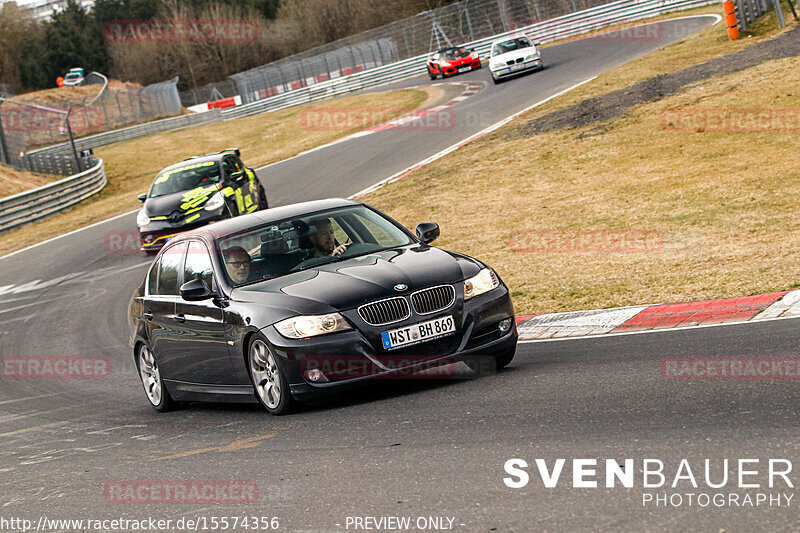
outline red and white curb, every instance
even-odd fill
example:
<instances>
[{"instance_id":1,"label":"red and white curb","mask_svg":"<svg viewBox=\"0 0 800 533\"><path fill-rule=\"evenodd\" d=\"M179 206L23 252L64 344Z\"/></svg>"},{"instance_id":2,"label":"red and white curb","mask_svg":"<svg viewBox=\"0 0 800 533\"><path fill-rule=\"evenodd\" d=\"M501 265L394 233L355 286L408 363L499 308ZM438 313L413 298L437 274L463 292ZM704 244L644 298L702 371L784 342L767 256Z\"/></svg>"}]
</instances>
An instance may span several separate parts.
<instances>
[{"instance_id":1,"label":"red and white curb","mask_svg":"<svg viewBox=\"0 0 800 533\"><path fill-rule=\"evenodd\" d=\"M608 334L657 330L715 324L736 323L758 320L800 316L800 289L745 297L680 303L635 306L618 308L539 315L525 315L516 317L520 340L533 340L592 336Z\"/></svg>"}]
</instances>

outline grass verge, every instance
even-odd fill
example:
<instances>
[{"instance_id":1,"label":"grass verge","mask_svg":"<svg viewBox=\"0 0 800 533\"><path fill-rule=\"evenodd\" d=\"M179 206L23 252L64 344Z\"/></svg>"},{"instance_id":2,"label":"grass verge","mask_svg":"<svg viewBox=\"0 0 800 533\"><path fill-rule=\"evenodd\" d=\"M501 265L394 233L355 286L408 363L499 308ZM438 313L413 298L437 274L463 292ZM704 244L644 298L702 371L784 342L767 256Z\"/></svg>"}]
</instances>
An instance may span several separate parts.
<instances>
[{"instance_id":1,"label":"grass verge","mask_svg":"<svg viewBox=\"0 0 800 533\"><path fill-rule=\"evenodd\" d=\"M3 196L11 196L27 190L43 186L63 178L63 176L57 176L45 174L40 174L16 170L10 167L0 166L0 188L3 192Z\"/></svg>"},{"instance_id":2,"label":"grass verge","mask_svg":"<svg viewBox=\"0 0 800 533\"><path fill-rule=\"evenodd\" d=\"M440 97L441 88L422 88L354 95L327 101L205 126L156 134L100 148L94 151L104 162L109 182L102 192L83 202L74 209L41 222L0 236L0 255L10 252L137 208L140 204L135 196L147 191L156 173L166 166L192 156L232 147L240 147L245 164L254 168L291 157L299 153L375 125L374 121L386 120L392 115L406 113ZM335 117L354 117L340 126L327 127Z\"/></svg>"},{"instance_id":3,"label":"grass verge","mask_svg":"<svg viewBox=\"0 0 800 533\"><path fill-rule=\"evenodd\" d=\"M800 287L796 265L800 246L800 213L796 199L800 193L800 172L797 166L800 93L796 86L800 57L772 60L728 76L717 76L692 85L674 96L635 106L620 118L583 127L528 136L518 135L528 121L555 109L741 49L745 45L780 34L773 12L751 27L752 37L729 43L722 23L600 76L597 80L526 114L505 127L365 197L365 201L387 211L409 227L431 219L443 226L440 246L480 257L496 268L511 289L517 313L540 313L746 295ZM665 126L664 117L698 110L712 115L718 110L776 110L793 130L749 127L746 121L726 127ZM418 190L426 190L426 202L419 201Z\"/></svg>"}]
</instances>

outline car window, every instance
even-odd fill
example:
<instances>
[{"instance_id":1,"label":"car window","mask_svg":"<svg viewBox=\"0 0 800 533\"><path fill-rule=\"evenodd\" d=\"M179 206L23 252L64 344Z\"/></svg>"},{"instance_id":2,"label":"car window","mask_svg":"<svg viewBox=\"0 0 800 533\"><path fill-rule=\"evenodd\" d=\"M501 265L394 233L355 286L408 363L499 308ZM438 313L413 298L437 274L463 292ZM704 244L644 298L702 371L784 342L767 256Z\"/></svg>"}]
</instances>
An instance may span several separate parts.
<instances>
[{"instance_id":1,"label":"car window","mask_svg":"<svg viewBox=\"0 0 800 533\"><path fill-rule=\"evenodd\" d=\"M186 243L184 242L166 249L160 257L160 261L157 288L157 295L179 295L179 289L178 283L179 279L178 273L186 251Z\"/></svg>"},{"instance_id":2,"label":"car window","mask_svg":"<svg viewBox=\"0 0 800 533\"><path fill-rule=\"evenodd\" d=\"M147 288L147 295L152 295L157 294L157 286L159 263L161 262L157 260L153 265L150 270L148 275Z\"/></svg>"},{"instance_id":3,"label":"car window","mask_svg":"<svg viewBox=\"0 0 800 533\"><path fill-rule=\"evenodd\" d=\"M339 259L367 254L383 249L407 245L413 242L406 232L381 215L363 206L341 208L280 221L219 240L217 253L222 254L221 263L226 263L226 256L235 255L240 258L246 253L250 257L249 278L245 281L233 282L231 272L224 272L229 281L235 286L280 276L288 273ZM348 243L346 254L341 257L324 253L332 247ZM334 239L324 238L332 230Z\"/></svg>"},{"instance_id":4,"label":"car window","mask_svg":"<svg viewBox=\"0 0 800 533\"><path fill-rule=\"evenodd\" d=\"M471 53L465 49L461 48L456 49L450 49L446 50L443 54L445 59L455 59L467 56Z\"/></svg>"},{"instance_id":5,"label":"car window","mask_svg":"<svg viewBox=\"0 0 800 533\"><path fill-rule=\"evenodd\" d=\"M207 161L205 162L189 164L178 168L161 172L154 181L149 196L156 197L174 193L212 185L220 182L220 173L218 161Z\"/></svg>"},{"instance_id":6,"label":"car window","mask_svg":"<svg viewBox=\"0 0 800 533\"><path fill-rule=\"evenodd\" d=\"M230 176L242 170L242 167L236 159L232 157L225 157L223 160L223 166L226 176Z\"/></svg>"},{"instance_id":7,"label":"car window","mask_svg":"<svg viewBox=\"0 0 800 533\"><path fill-rule=\"evenodd\" d=\"M192 241L189 245L184 268L184 272L183 283L197 279L202 279L210 289L213 287L213 269L211 260L209 254L205 245L198 241Z\"/></svg>"},{"instance_id":8,"label":"car window","mask_svg":"<svg viewBox=\"0 0 800 533\"><path fill-rule=\"evenodd\" d=\"M533 46L529 39L526 37L520 37L494 44L492 48L492 56L494 56L520 49L528 48Z\"/></svg>"}]
</instances>

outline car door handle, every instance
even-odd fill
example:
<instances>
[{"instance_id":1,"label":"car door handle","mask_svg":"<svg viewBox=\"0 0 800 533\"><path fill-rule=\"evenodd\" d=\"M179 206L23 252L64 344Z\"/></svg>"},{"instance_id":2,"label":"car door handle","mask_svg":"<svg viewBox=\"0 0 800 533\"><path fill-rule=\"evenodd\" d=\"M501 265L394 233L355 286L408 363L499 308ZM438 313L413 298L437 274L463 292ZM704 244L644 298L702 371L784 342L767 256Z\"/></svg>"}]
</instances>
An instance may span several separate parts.
<instances>
[{"instance_id":1,"label":"car door handle","mask_svg":"<svg viewBox=\"0 0 800 533\"><path fill-rule=\"evenodd\" d=\"M153 314L152 312L144 312L143 315L146 320L150 321L152 320L154 315Z\"/></svg>"},{"instance_id":2,"label":"car door handle","mask_svg":"<svg viewBox=\"0 0 800 533\"><path fill-rule=\"evenodd\" d=\"M181 313L176 315L175 316L176 321L181 323L185 322L185 315Z\"/></svg>"}]
</instances>

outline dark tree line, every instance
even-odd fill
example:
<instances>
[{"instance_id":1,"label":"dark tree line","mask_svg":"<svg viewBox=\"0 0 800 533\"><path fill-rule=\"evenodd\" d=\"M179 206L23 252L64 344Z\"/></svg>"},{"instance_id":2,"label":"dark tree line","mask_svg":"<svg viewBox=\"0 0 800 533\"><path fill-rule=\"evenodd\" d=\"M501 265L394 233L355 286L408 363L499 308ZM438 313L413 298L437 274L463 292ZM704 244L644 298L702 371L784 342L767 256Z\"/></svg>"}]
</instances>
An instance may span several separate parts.
<instances>
[{"instance_id":1,"label":"dark tree line","mask_svg":"<svg viewBox=\"0 0 800 533\"><path fill-rule=\"evenodd\" d=\"M69 0L67 7L47 22L36 23L27 9L9 1L0 6L0 83L9 84L19 92L54 87L56 78L64 75L71 67L83 67L87 72L97 71L122 80L147 84L179 76L182 90L222 80L234 73L261 65L288 55L449 3L454 0L214 0L96 0L93 9L86 11L73 0ZM134 43L109 42L104 33L105 24L112 21L155 20L188 20L245 20L257 25L257 39L245 42L188 43L178 44L152 42Z\"/></svg>"}]
</instances>

